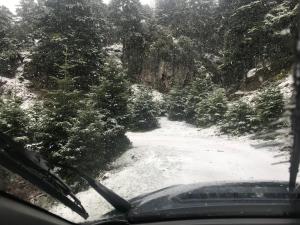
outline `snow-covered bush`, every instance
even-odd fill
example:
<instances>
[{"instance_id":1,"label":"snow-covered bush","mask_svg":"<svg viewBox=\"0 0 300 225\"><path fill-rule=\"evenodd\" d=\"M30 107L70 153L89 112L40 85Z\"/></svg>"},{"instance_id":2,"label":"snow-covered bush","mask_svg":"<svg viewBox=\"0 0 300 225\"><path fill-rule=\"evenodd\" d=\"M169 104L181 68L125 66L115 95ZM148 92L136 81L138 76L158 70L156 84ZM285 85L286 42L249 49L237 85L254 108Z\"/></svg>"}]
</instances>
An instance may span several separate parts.
<instances>
[{"instance_id":1,"label":"snow-covered bush","mask_svg":"<svg viewBox=\"0 0 300 225\"><path fill-rule=\"evenodd\" d=\"M156 117L159 113L158 113L156 104L153 100L153 97L149 89L139 89L132 97L129 105L130 121L129 123L130 125L131 130L136 131L145 131L153 129L158 127L158 121Z\"/></svg>"},{"instance_id":2,"label":"snow-covered bush","mask_svg":"<svg viewBox=\"0 0 300 225\"><path fill-rule=\"evenodd\" d=\"M228 110L225 115L221 125L221 131L225 133L229 133L234 135L238 135L248 133L250 133L257 130L258 128L258 120L254 109L253 106L246 102L240 101L238 101L233 103L229 106Z\"/></svg>"},{"instance_id":3,"label":"snow-covered bush","mask_svg":"<svg viewBox=\"0 0 300 225\"><path fill-rule=\"evenodd\" d=\"M283 95L280 90L276 85L270 85L263 89L262 90L254 100L255 108L256 113L261 126L263 127L267 127L272 126L273 123L281 117L284 111L284 99Z\"/></svg>"},{"instance_id":4,"label":"snow-covered bush","mask_svg":"<svg viewBox=\"0 0 300 225\"><path fill-rule=\"evenodd\" d=\"M13 34L14 34L13 27L14 22L13 19L13 15L9 10L9 9L3 6L0 6L0 76L5 76L9 77L13 76L18 65L19 57L18 56L16 41Z\"/></svg>"},{"instance_id":5,"label":"snow-covered bush","mask_svg":"<svg viewBox=\"0 0 300 225\"><path fill-rule=\"evenodd\" d=\"M10 50L6 50L8 51L1 51L0 54L0 75L2 76L11 77L14 75L18 65L18 55L16 51Z\"/></svg>"},{"instance_id":6,"label":"snow-covered bush","mask_svg":"<svg viewBox=\"0 0 300 225\"><path fill-rule=\"evenodd\" d=\"M156 116L165 116L167 113L167 105L166 100L162 100L164 101L155 101L155 105L156 111L155 109L156 113Z\"/></svg>"},{"instance_id":7,"label":"snow-covered bush","mask_svg":"<svg viewBox=\"0 0 300 225\"><path fill-rule=\"evenodd\" d=\"M186 90L178 87L171 90L168 97L167 98L167 103L168 111L167 109L168 117L169 119L175 121L181 121L185 119L185 115L186 95Z\"/></svg>"},{"instance_id":8,"label":"snow-covered bush","mask_svg":"<svg viewBox=\"0 0 300 225\"><path fill-rule=\"evenodd\" d=\"M230 105L228 110L226 113L221 126L221 131L232 134L237 135L248 133L250 133L264 129L275 128L282 125L280 123L276 123L277 120L281 118L284 110L284 103L283 96L279 88L275 85L271 85L261 90L261 91L253 101L253 104L248 103L241 101L234 102Z\"/></svg>"},{"instance_id":9,"label":"snow-covered bush","mask_svg":"<svg viewBox=\"0 0 300 225\"><path fill-rule=\"evenodd\" d=\"M117 63L112 60L108 60L105 64L101 73L100 83L96 86L92 86L89 92L89 95L91 103L95 108L101 111L107 111L109 117L117 119L118 123L124 125L128 122L128 105L130 94L130 88L128 80L126 75L122 68Z\"/></svg>"},{"instance_id":10,"label":"snow-covered bush","mask_svg":"<svg viewBox=\"0 0 300 225\"><path fill-rule=\"evenodd\" d=\"M195 78L192 82L190 86L186 88L188 93L186 102L185 107L185 113L186 121L190 123L195 124L196 122L196 112L197 104L204 98L206 98L207 94L212 91L214 86L212 81L210 77L201 75Z\"/></svg>"},{"instance_id":11,"label":"snow-covered bush","mask_svg":"<svg viewBox=\"0 0 300 225\"><path fill-rule=\"evenodd\" d=\"M202 99L197 105L196 112L196 120L197 126L201 127L205 127L216 124L222 120L226 111L227 111L227 98L225 94L225 90L221 88L218 88L213 91L207 94L207 97Z\"/></svg>"},{"instance_id":12,"label":"snow-covered bush","mask_svg":"<svg viewBox=\"0 0 300 225\"><path fill-rule=\"evenodd\" d=\"M124 111L114 112L118 106L107 103L107 109L99 108L99 103L104 104L105 96L112 94L111 85L106 83L98 87L94 87L93 94L85 96L75 89L71 78L64 78L66 79L57 80L59 89L48 92L43 104L35 106L35 113L30 114L33 122L31 127L34 132L34 136L31 149L38 151L53 165L59 164L76 166L81 170L94 176L102 170L119 154L123 152L129 146L129 140L125 137L126 127L120 124L118 120ZM72 173L64 171L57 171L63 178L71 184L80 180ZM111 101L124 99L117 91L116 96L110 96ZM77 188L81 186L78 182ZM120 101L115 101L116 104Z\"/></svg>"},{"instance_id":13,"label":"snow-covered bush","mask_svg":"<svg viewBox=\"0 0 300 225\"><path fill-rule=\"evenodd\" d=\"M61 163L68 163L68 165L74 165L84 171L95 177L98 175L99 171L106 169L107 165L117 156L122 153L127 149L130 142L125 135L126 130L124 126L119 125L116 119L108 118L96 110L89 109L85 110L81 110L78 114L78 117L74 118L72 122L72 126L68 129L68 141L52 155ZM77 180L74 175L65 171L60 171L60 174L71 183Z\"/></svg>"},{"instance_id":14,"label":"snow-covered bush","mask_svg":"<svg viewBox=\"0 0 300 225\"><path fill-rule=\"evenodd\" d=\"M0 99L0 132L4 133L15 139L15 140L20 142L25 143L28 141L28 129L29 119L26 112L21 107L22 103L20 99L11 97L9 97L5 99Z\"/></svg>"}]
</instances>

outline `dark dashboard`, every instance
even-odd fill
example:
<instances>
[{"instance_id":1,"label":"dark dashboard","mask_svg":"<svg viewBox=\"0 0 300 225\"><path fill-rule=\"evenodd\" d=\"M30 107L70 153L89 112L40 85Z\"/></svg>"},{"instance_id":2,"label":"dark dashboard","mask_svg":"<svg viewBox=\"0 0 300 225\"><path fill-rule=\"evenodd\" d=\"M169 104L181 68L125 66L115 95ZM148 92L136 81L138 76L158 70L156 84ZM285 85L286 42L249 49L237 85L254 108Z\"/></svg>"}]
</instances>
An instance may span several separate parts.
<instances>
[{"instance_id":1,"label":"dark dashboard","mask_svg":"<svg viewBox=\"0 0 300 225\"><path fill-rule=\"evenodd\" d=\"M162 222L147 224L138 224L141 225L288 225L286 224L293 225L299 225L300 223L300 219L284 219L270 218L266 219L266 218L261 219L255 218L249 218L237 219L230 218L226 219L204 219L192 220L174 221Z\"/></svg>"},{"instance_id":2,"label":"dark dashboard","mask_svg":"<svg viewBox=\"0 0 300 225\"><path fill-rule=\"evenodd\" d=\"M1 193L0 198L0 224L3 225L74 225L74 224L61 218L47 212L46 211L28 204L17 199L12 198L5 194ZM300 218L273 218L220 218L216 219L212 218L211 219L175 220L165 221L161 222L141 223L130 223L126 221L122 220L110 220L94 222L88 222L81 225L129 225L133 224L138 225L296 225L300 224Z\"/></svg>"}]
</instances>

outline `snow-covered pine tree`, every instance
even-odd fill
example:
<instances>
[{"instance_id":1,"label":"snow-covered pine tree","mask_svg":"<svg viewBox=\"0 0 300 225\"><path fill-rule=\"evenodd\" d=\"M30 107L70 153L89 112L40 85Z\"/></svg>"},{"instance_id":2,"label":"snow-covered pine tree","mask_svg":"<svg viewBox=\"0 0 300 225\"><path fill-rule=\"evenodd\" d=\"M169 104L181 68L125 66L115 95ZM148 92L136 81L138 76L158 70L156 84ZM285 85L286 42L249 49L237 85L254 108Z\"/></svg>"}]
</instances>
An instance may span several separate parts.
<instances>
[{"instance_id":1,"label":"snow-covered pine tree","mask_svg":"<svg viewBox=\"0 0 300 225\"><path fill-rule=\"evenodd\" d=\"M18 65L19 60L18 55L16 42L15 38L13 34L13 15L9 10L9 9L3 6L0 6L0 76L4 76L9 77L13 76Z\"/></svg>"},{"instance_id":2,"label":"snow-covered pine tree","mask_svg":"<svg viewBox=\"0 0 300 225\"><path fill-rule=\"evenodd\" d=\"M22 101L18 97L6 96L6 98L1 98L0 101L0 132L8 135L17 141L25 144L29 141L28 132L29 118L26 112L26 111L21 108Z\"/></svg>"},{"instance_id":3,"label":"snow-covered pine tree","mask_svg":"<svg viewBox=\"0 0 300 225\"><path fill-rule=\"evenodd\" d=\"M155 102L153 101L153 97L150 91L150 90L143 88L145 89L139 89L137 93L135 93L132 97L129 105L130 119L130 126L131 130L136 131L145 131L153 129L158 127L158 122L156 117L157 113L157 108Z\"/></svg>"},{"instance_id":4,"label":"snow-covered pine tree","mask_svg":"<svg viewBox=\"0 0 300 225\"><path fill-rule=\"evenodd\" d=\"M196 116L197 126L201 127L205 127L217 124L219 122L222 120L227 110L227 98L225 94L225 90L221 88L218 88L208 93L206 98L203 98L197 105L196 112Z\"/></svg>"},{"instance_id":5,"label":"snow-covered pine tree","mask_svg":"<svg viewBox=\"0 0 300 225\"><path fill-rule=\"evenodd\" d=\"M167 111L168 117L170 120L179 121L184 120L186 117L185 109L186 105L186 96L187 94L185 89L181 87L176 87L171 90L167 98L167 106L168 110Z\"/></svg>"},{"instance_id":6,"label":"snow-covered pine tree","mask_svg":"<svg viewBox=\"0 0 300 225\"><path fill-rule=\"evenodd\" d=\"M28 78L33 79L43 87L51 87L51 82L50 77L62 78L59 76L60 67L64 62L64 53L65 47L67 47L69 56L69 64L73 66L68 71L71 78L76 78L75 84L76 88L84 90L88 89L89 85L95 85L99 80L99 70L101 69L103 54L102 48L105 42L105 32L102 32L102 21L97 18L93 15L89 1L83 0L46 0L41 15L38 21L39 33L37 45L33 51L32 60L29 64L26 70L26 74Z\"/></svg>"},{"instance_id":7,"label":"snow-covered pine tree","mask_svg":"<svg viewBox=\"0 0 300 225\"><path fill-rule=\"evenodd\" d=\"M119 124L125 125L128 121L128 104L130 92L130 86L125 73L121 67L117 63L112 60L108 60L104 65L101 75L99 85L91 87L91 91L89 92L89 96L95 109L108 113L107 117L108 116L117 120Z\"/></svg>"}]
</instances>

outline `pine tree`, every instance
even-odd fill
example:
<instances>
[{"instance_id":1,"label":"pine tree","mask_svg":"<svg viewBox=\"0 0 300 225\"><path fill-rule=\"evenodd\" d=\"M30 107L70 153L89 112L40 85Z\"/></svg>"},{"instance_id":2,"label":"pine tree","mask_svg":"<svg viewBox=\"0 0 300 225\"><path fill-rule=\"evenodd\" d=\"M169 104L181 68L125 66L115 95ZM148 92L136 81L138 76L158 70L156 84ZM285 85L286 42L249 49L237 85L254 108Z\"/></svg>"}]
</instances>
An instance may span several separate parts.
<instances>
[{"instance_id":1,"label":"pine tree","mask_svg":"<svg viewBox=\"0 0 300 225\"><path fill-rule=\"evenodd\" d=\"M35 33L38 27L37 26L37 22L39 15L40 11L39 6L34 0L21 0L16 10L18 19L16 26L16 36L20 44L24 47L32 47L34 44L34 40L36 35Z\"/></svg>"},{"instance_id":2,"label":"pine tree","mask_svg":"<svg viewBox=\"0 0 300 225\"><path fill-rule=\"evenodd\" d=\"M153 102L153 97L149 90L142 90L140 89L132 98L129 106L130 114L130 124L131 130L136 131L145 131L153 129L158 127L158 122L156 117L157 113L157 109L154 100Z\"/></svg>"},{"instance_id":3,"label":"pine tree","mask_svg":"<svg viewBox=\"0 0 300 225\"><path fill-rule=\"evenodd\" d=\"M67 165L72 165L89 174L94 177L98 175L100 171L106 169L108 164L112 162L112 160L127 149L130 143L128 139L125 135L126 130L125 127L118 124L117 120L107 117L107 114L94 109L92 107L86 106L85 110L80 110L77 117L73 119L72 127L69 128L68 133L69 137L65 145L55 153L62 156L64 161ZM71 183L78 180L73 175L65 171L61 171L62 176Z\"/></svg>"},{"instance_id":4,"label":"pine tree","mask_svg":"<svg viewBox=\"0 0 300 225\"><path fill-rule=\"evenodd\" d=\"M181 87L176 87L171 90L167 99L168 110L167 111L168 117L170 120L181 121L185 119L186 117L185 109L186 105L186 94L187 96L186 90Z\"/></svg>"},{"instance_id":5,"label":"pine tree","mask_svg":"<svg viewBox=\"0 0 300 225\"><path fill-rule=\"evenodd\" d=\"M28 130L29 118L26 112L21 108L22 100L16 97L9 97L9 96L4 99L0 98L0 133L4 133L13 138L17 141L26 144L29 140L28 134L29 135Z\"/></svg>"},{"instance_id":6,"label":"pine tree","mask_svg":"<svg viewBox=\"0 0 300 225\"><path fill-rule=\"evenodd\" d=\"M210 77L202 75L197 75L199 76L196 76L187 89L188 90L186 102L185 107L185 113L186 121L193 124L196 124L196 111L198 103L203 99L207 98L207 95L214 89L214 85Z\"/></svg>"},{"instance_id":7,"label":"pine tree","mask_svg":"<svg viewBox=\"0 0 300 225\"><path fill-rule=\"evenodd\" d=\"M65 60L64 64L60 66L60 75L65 77L61 79L54 78L57 85L55 90L48 91L44 104L44 109L40 110L43 117L41 123L36 117L34 121L40 124L40 127L35 128L36 132L34 139L36 144L33 147L40 151L53 165L71 165L95 177L102 170L117 156L127 149L130 142L125 135L126 127L120 124L127 112L128 90L128 84L125 77L120 68L116 67L113 63L108 63L104 68L100 85L92 88L91 94L85 95L76 89L74 79L71 78L69 71L74 66L70 64L68 49L64 51ZM58 172L68 183L72 184L77 183L75 188L79 188L82 184L74 174L64 170L58 170Z\"/></svg>"},{"instance_id":8,"label":"pine tree","mask_svg":"<svg viewBox=\"0 0 300 225\"><path fill-rule=\"evenodd\" d=\"M89 94L95 109L105 112L107 112L109 117L114 118L121 124L125 125L128 118L128 108L129 94L130 87L128 82L127 77L122 68L119 67L116 63L111 60L107 60L109 61L105 64L102 72L101 73L100 81L98 86L93 86Z\"/></svg>"},{"instance_id":9,"label":"pine tree","mask_svg":"<svg viewBox=\"0 0 300 225\"><path fill-rule=\"evenodd\" d=\"M118 39L123 45L123 55L122 60L124 65L127 70L129 77L132 81L136 81L141 72L145 51L145 41L146 43L143 27L141 22L143 18L142 11L142 6L138 0L112 0L109 5L109 17L111 22L115 25L117 29L116 31Z\"/></svg>"},{"instance_id":10,"label":"pine tree","mask_svg":"<svg viewBox=\"0 0 300 225\"><path fill-rule=\"evenodd\" d=\"M102 48L105 42L105 36L101 31L101 22L98 18L94 17L91 9L91 5L85 0L47 0L44 7L44 11L38 21L38 25L41 30L37 47L35 48L32 56L32 60L26 72L29 78L38 80L41 86L47 87L51 86L50 77L62 78L59 75L60 67L64 62L64 51L67 46L69 57L69 64L73 66L69 70L70 78L76 78L75 84L77 88L84 90L88 89L89 85L93 85L97 84L102 63Z\"/></svg>"},{"instance_id":11,"label":"pine tree","mask_svg":"<svg viewBox=\"0 0 300 225\"><path fill-rule=\"evenodd\" d=\"M255 106L255 110L261 125L261 126L266 127L271 127L275 124L272 124L281 117L284 111L284 104L283 95L280 90L276 85L270 85L266 87L262 89L262 90L254 100Z\"/></svg>"},{"instance_id":12,"label":"pine tree","mask_svg":"<svg viewBox=\"0 0 300 225\"><path fill-rule=\"evenodd\" d=\"M224 118L224 114L226 113L227 109L227 98L225 94L225 90L221 88L218 88L207 94L207 97L202 99L197 105L196 112L196 118L197 126L202 127L206 127L217 124L218 123Z\"/></svg>"},{"instance_id":13,"label":"pine tree","mask_svg":"<svg viewBox=\"0 0 300 225\"><path fill-rule=\"evenodd\" d=\"M47 92L45 97L44 104L45 109L44 112L46 115L41 125L40 130L35 138L39 142L42 144L39 147L41 152L50 162L54 163L65 163L68 159L62 154L58 153L67 142L69 137L68 131L72 128L73 124L73 120L76 119L79 110L83 104L81 100L81 92L75 89L74 80L70 76L69 69L73 66L69 64L68 57L68 52L66 49L64 52L64 63L60 68L60 74L65 77L60 79L53 77L56 84L56 89Z\"/></svg>"},{"instance_id":14,"label":"pine tree","mask_svg":"<svg viewBox=\"0 0 300 225\"><path fill-rule=\"evenodd\" d=\"M222 132L231 134L235 135L239 135L247 133L252 133L258 130L259 125L259 121L256 114L254 107L250 104L246 102L244 102L240 100L241 101L234 102L229 106L228 110L225 115L221 125L221 130Z\"/></svg>"},{"instance_id":15,"label":"pine tree","mask_svg":"<svg viewBox=\"0 0 300 225\"><path fill-rule=\"evenodd\" d=\"M18 65L19 60L18 55L19 57L17 50L16 41L13 35L13 26L14 28L13 20L13 16L9 9L3 6L0 6L0 76L6 76L8 77L13 76Z\"/></svg>"}]
</instances>

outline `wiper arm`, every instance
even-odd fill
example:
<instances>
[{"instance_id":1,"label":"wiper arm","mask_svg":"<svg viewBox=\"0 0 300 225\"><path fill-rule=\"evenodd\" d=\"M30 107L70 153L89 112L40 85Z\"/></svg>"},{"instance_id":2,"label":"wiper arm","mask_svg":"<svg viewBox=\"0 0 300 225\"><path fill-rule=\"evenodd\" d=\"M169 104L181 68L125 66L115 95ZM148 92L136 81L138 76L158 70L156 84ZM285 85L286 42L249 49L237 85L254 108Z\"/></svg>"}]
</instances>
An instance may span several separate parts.
<instances>
[{"instance_id":1,"label":"wiper arm","mask_svg":"<svg viewBox=\"0 0 300 225\"><path fill-rule=\"evenodd\" d=\"M24 148L21 144L17 143L7 136L7 135L0 133L0 164L14 173L18 174L61 202L86 219L88 215L81 203L72 192L70 188L58 177L51 173L46 161L36 153L26 152ZM131 204L127 201L97 181L75 168L69 166L57 164L59 167L73 171L79 176L88 182L89 185L93 188L118 211L126 213L131 209Z\"/></svg>"},{"instance_id":2,"label":"wiper arm","mask_svg":"<svg viewBox=\"0 0 300 225\"><path fill-rule=\"evenodd\" d=\"M67 166L59 165L61 168L65 168L75 172L79 176L88 182L89 185L96 191L107 201L117 210L121 212L126 213L131 209L131 204L127 201L115 193L111 190L106 187L99 182L90 177L84 173L75 168Z\"/></svg>"},{"instance_id":3,"label":"wiper arm","mask_svg":"<svg viewBox=\"0 0 300 225\"><path fill-rule=\"evenodd\" d=\"M299 171L300 155L300 38L297 42L297 46L296 61L294 68L294 86L296 93L295 100L295 108L293 109L292 118L293 129L294 141L290 159L290 172L289 189L291 192L295 191L297 182L297 176ZM300 36L300 31L299 34Z\"/></svg>"},{"instance_id":4,"label":"wiper arm","mask_svg":"<svg viewBox=\"0 0 300 225\"><path fill-rule=\"evenodd\" d=\"M86 219L88 218L88 214L85 210L78 198L74 195L69 187L59 178L50 172L50 170L47 166L47 163L40 157L33 153L31 154L25 151L24 147L20 144L15 142L11 138L4 134L0 132L0 165L6 168L12 172L19 175L50 195L77 213L81 216Z\"/></svg>"}]
</instances>

